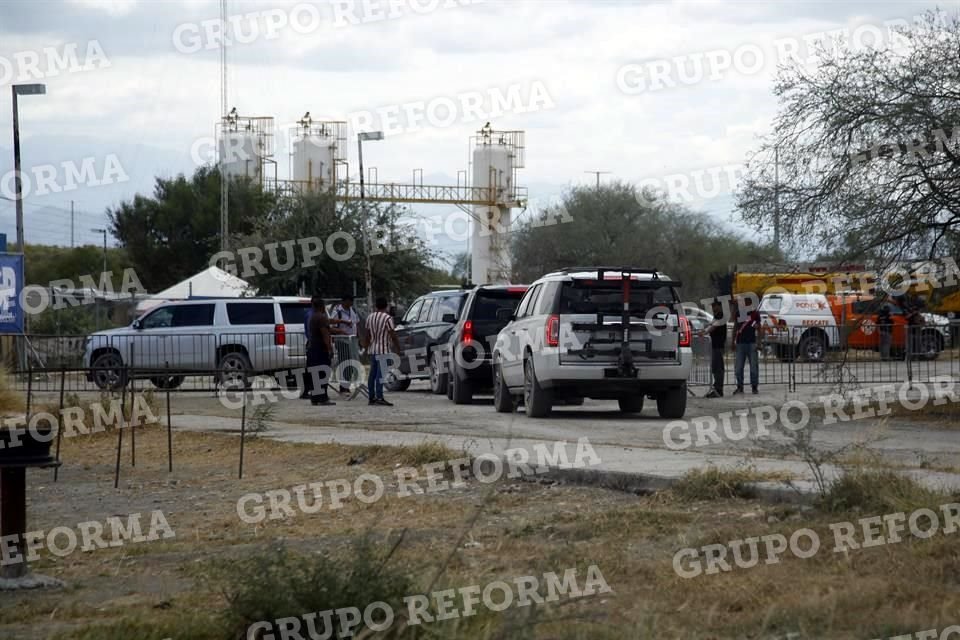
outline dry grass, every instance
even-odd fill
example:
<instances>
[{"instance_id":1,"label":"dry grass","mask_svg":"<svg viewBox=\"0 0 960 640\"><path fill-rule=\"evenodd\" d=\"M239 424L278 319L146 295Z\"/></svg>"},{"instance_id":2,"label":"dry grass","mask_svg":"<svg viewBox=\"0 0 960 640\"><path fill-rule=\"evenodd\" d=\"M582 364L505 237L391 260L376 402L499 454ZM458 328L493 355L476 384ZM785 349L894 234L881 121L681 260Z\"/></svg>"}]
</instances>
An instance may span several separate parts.
<instances>
[{"instance_id":1,"label":"dry grass","mask_svg":"<svg viewBox=\"0 0 960 640\"><path fill-rule=\"evenodd\" d=\"M672 487L672 491L681 499L690 501L701 500L732 499L738 498L749 499L756 497L755 484L761 482L785 481L791 479L790 474L782 472L761 472L750 466L744 466L732 468L719 468L715 466L710 466L705 469L694 469L688 472Z\"/></svg>"},{"instance_id":2,"label":"dry grass","mask_svg":"<svg viewBox=\"0 0 960 640\"><path fill-rule=\"evenodd\" d=\"M67 580L67 591L4 595L0 600L0 637L16 639L61 637L87 640L154 639L229 640L219 614L227 607L222 595L195 578L211 559L253 558L282 540L292 551L350 559L357 538L366 534L382 550L407 531L391 562L421 589L431 582L450 550L457 548L438 586L458 587L596 564L615 593L585 598L560 607L515 609L448 629L424 627L422 638L666 639L715 640L771 640L797 632L801 638L846 639L880 638L953 624L960 618L960 534L940 535L841 554L833 553L829 523L875 514L832 513L738 499L682 500L672 492L643 497L595 488L515 482L487 485L471 482L463 488L399 499L391 482L395 464L414 465L433 454L367 449L365 461L356 464L357 448L334 445L298 445L257 438L247 443L244 480L237 480L238 437L175 433L175 472L167 475L165 430L145 427L137 436L137 468L130 468L126 438L120 490L112 490L114 439L65 439L60 483L52 485L49 472L30 471L31 528L41 529L138 511L163 510L177 534L175 539L57 557L44 554L34 569ZM388 488L384 500L369 505L347 500L343 508L249 525L237 519L237 499L244 494L340 478L353 479L364 473L380 474ZM785 554L779 563L683 580L673 571L672 558L679 549L777 532L788 536L802 526L819 532L824 548L810 560ZM696 483L700 487L737 487L737 480L766 478L750 475L734 478L708 469ZM482 505L482 514L459 544L463 530Z\"/></svg>"}]
</instances>

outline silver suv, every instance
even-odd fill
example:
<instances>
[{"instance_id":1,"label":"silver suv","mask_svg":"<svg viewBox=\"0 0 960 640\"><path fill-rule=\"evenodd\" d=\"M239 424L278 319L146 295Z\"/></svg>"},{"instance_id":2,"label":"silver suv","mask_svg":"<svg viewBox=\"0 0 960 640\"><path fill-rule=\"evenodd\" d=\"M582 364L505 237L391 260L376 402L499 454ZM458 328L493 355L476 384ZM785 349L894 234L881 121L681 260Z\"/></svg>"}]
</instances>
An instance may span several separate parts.
<instances>
[{"instance_id":1,"label":"silver suv","mask_svg":"<svg viewBox=\"0 0 960 640\"><path fill-rule=\"evenodd\" d=\"M94 333L85 340L83 363L88 378L103 390L124 387L130 375L149 379L159 388L177 388L187 375L215 375L224 386L256 374L294 369L305 366L304 320L310 305L310 299L295 297L195 299L163 303L145 313L128 327Z\"/></svg>"},{"instance_id":2,"label":"silver suv","mask_svg":"<svg viewBox=\"0 0 960 640\"><path fill-rule=\"evenodd\" d=\"M530 286L509 324L499 333L493 357L495 410L510 413L521 397L528 417L546 417L555 403L578 404L583 398L616 399L622 412L637 413L642 410L645 397L656 399L659 415L665 418L682 418L686 407L686 382L692 366L691 332L688 319L682 314L677 291L680 284L656 270L614 267L568 268L545 275Z\"/></svg>"}]
</instances>

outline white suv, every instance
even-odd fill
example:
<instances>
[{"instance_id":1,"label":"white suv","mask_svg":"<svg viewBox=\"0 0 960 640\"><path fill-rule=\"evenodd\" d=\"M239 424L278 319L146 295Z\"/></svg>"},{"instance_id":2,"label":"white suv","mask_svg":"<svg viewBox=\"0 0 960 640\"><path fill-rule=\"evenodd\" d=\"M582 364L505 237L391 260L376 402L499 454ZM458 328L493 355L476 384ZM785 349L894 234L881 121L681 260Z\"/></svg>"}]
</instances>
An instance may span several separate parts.
<instances>
[{"instance_id":1,"label":"white suv","mask_svg":"<svg viewBox=\"0 0 960 640\"><path fill-rule=\"evenodd\" d=\"M548 416L554 403L580 403L584 397L618 400L622 412L637 413L642 410L645 397L655 398L660 416L675 419L684 416L687 396L686 383L692 364L690 321L682 314L677 289L681 284L654 270L613 267L570 268L548 274L531 284L510 323L499 333L493 357L494 405L498 412L510 412L521 396L528 417Z\"/></svg>"},{"instance_id":2,"label":"white suv","mask_svg":"<svg viewBox=\"0 0 960 640\"><path fill-rule=\"evenodd\" d=\"M221 385L236 382L254 374L294 369L305 366L305 345L304 322L311 300L297 297L194 299L164 303L150 310L127 327L94 333L85 340L83 364L89 378L101 389L123 388L131 374L138 378L148 378L159 388L177 388L187 375L216 375Z\"/></svg>"}]
</instances>

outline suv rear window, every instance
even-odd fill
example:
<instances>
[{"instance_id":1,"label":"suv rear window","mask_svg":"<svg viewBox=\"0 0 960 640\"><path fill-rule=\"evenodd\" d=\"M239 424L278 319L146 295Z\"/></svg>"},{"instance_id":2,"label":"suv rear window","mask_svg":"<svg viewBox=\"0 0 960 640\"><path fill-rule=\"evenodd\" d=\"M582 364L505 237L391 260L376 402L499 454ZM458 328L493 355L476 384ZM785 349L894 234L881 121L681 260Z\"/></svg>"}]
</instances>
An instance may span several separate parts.
<instances>
[{"instance_id":1,"label":"suv rear window","mask_svg":"<svg viewBox=\"0 0 960 640\"><path fill-rule=\"evenodd\" d=\"M498 322L498 311L507 310L512 316L527 290L520 288L512 288L510 289L494 289L478 291L473 308L472 319L479 322ZM508 319L501 318L500 322L506 326Z\"/></svg>"},{"instance_id":2,"label":"suv rear window","mask_svg":"<svg viewBox=\"0 0 960 640\"><path fill-rule=\"evenodd\" d=\"M267 303L226 303L228 319L231 325L271 325L275 323L274 308L272 301Z\"/></svg>"},{"instance_id":3,"label":"suv rear window","mask_svg":"<svg viewBox=\"0 0 960 640\"><path fill-rule=\"evenodd\" d=\"M280 308L284 324L301 324L305 322L307 312L311 307L310 302L304 302L300 303L281 303Z\"/></svg>"},{"instance_id":4,"label":"suv rear window","mask_svg":"<svg viewBox=\"0 0 960 640\"><path fill-rule=\"evenodd\" d=\"M439 310L437 314L437 319L442 319L444 315L453 314L455 318L455 321L459 319L460 312L463 302L466 298L466 295L441 296L438 301L439 306Z\"/></svg>"},{"instance_id":5,"label":"suv rear window","mask_svg":"<svg viewBox=\"0 0 960 640\"><path fill-rule=\"evenodd\" d=\"M561 290L560 301L560 314L602 314L621 316L623 309L623 291L621 281L605 281L601 283L593 280L576 280L572 282L564 282ZM678 301L674 289L669 286L659 286L654 283L632 280L631 285L630 304L632 316L645 316L648 310L658 306L672 305Z\"/></svg>"}]
</instances>

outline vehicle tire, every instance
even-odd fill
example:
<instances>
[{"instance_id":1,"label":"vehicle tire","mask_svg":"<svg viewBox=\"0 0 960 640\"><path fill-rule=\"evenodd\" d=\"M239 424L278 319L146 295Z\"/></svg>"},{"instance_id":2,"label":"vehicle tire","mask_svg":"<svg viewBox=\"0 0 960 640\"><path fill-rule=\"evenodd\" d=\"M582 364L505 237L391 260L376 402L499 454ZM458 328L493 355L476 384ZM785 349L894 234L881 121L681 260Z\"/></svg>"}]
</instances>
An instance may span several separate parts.
<instances>
[{"instance_id":1,"label":"vehicle tire","mask_svg":"<svg viewBox=\"0 0 960 640\"><path fill-rule=\"evenodd\" d=\"M493 368L494 404L495 410L499 413L512 413L515 409L515 402L507 386L502 378L500 364L496 363Z\"/></svg>"},{"instance_id":2,"label":"vehicle tire","mask_svg":"<svg viewBox=\"0 0 960 640\"><path fill-rule=\"evenodd\" d=\"M536 418L541 417L547 417L550 413L552 409L552 393L542 388L537 379L532 359L528 357L524 361L524 398L525 412L528 417Z\"/></svg>"},{"instance_id":3,"label":"vehicle tire","mask_svg":"<svg viewBox=\"0 0 960 640\"><path fill-rule=\"evenodd\" d=\"M820 335L813 333L805 336L801 339L798 349L798 358L807 362L822 362L826 356L827 345L825 339Z\"/></svg>"},{"instance_id":4,"label":"vehicle tire","mask_svg":"<svg viewBox=\"0 0 960 640\"><path fill-rule=\"evenodd\" d=\"M939 357L940 353L943 349L943 338L933 331L925 331L921 334L920 345L920 352L919 359L924 360L935 360Z\"/></svg>"},{"instance_id":5,"label":"vehicle tire","mask_svg":"<svg viewBox=\"0 0 960 640\"><path fill-rule=\"evenodd\" d=\"M473 397L472 389L469 381L464 379L458 372L455 365L448 384L452 385L452 399L455 404L463 405L472 403Z\"/></svg>"},{"instance_id":6,"label":"vehicle tire","mask_svg":"<svg viewBox=\"0 0 960 640\"><path fill-rule=\"evenodd\" d=\"M668 390L657 395L657 405L658 413L661 418L672 419L679 419L683 417L685 413L687 398L687 392L686 385L684 382L682 385L668 389Z\"/></svg>"},{"instance_id":7,"label":"vehicle tire","mask_svg":"<svg viewBox=\"0 0 960 640\"><path fill-rule=\"evenodd\" d=\"M110 351L99 355L93 362L91 366L93 373L93 380L97 387L102 390L115 390L124 388L127 383L127 374L120 354L114 351Z\"/></svg>"},{"instance_id":8,"label":"vehicle tire","mask_svg":"<svg viewBox=\"0 0 960 640\"><path fill-rule=\"evenodd\" d=\"M618 397L619 408L621 412L628 413L639 413L642 411L644 403L644 397L641 393L636 395Z\"/></svg>"},{"instance_id":9,"label":"vehicle tire","mask_svg":"<svg viewBox=\"0 0 960 640\"><path fill-rule=\"evenodd\" d=\"M453 385L451 381L453 375L448 371L448 382L446 390L446 395L448 400L452 401L454 396L453 395Z\"/></svg>"},{"instance_id":10,"label":"vehicle tire","mask_svg":"<svg viewBox=\"0 0 960 640\"><path fill-rule=\"evenodd\" d=\"M411 378L399 378L394 371L390 371L384 376L383 385L388 391L395 392L402 392L407 390L410 386L411 382Z\"/></svg>"},{"instance_id":11,"label":"vehicle tire","mask_svg":"<svg viewBox=\"0 0 960 640\"><path fill-rule=\"evenodd\" d=\"M230 388L237 389L248 387L252 384L252 366L247 355L240 351L231 351L221 355L217 368L219 380L222 387L226 389Z\"/></svg>"},{"instance_id":12,"label":"vehicle tire","mask_svg":"<svg viewBox=\"0 0 960 640\"><path fill-rule=\"evenodd\" d=\"M431 391L438 396L446 393L449 382L447 368L443 365L440 351L435 349L432 353L429 367Z\"/></svg>"},{"instance_id":13,"label":"vehicle tire","mask_svg":"<svg viewBox=\"0 0 960 640\"><path fill-rule=\"evenodd\" d=\"M178 375L174 375L172 376L155 376L150 378L151 383L159 389L177 389L183 382L186 376Z\"/></svg>"}]
</instances>

